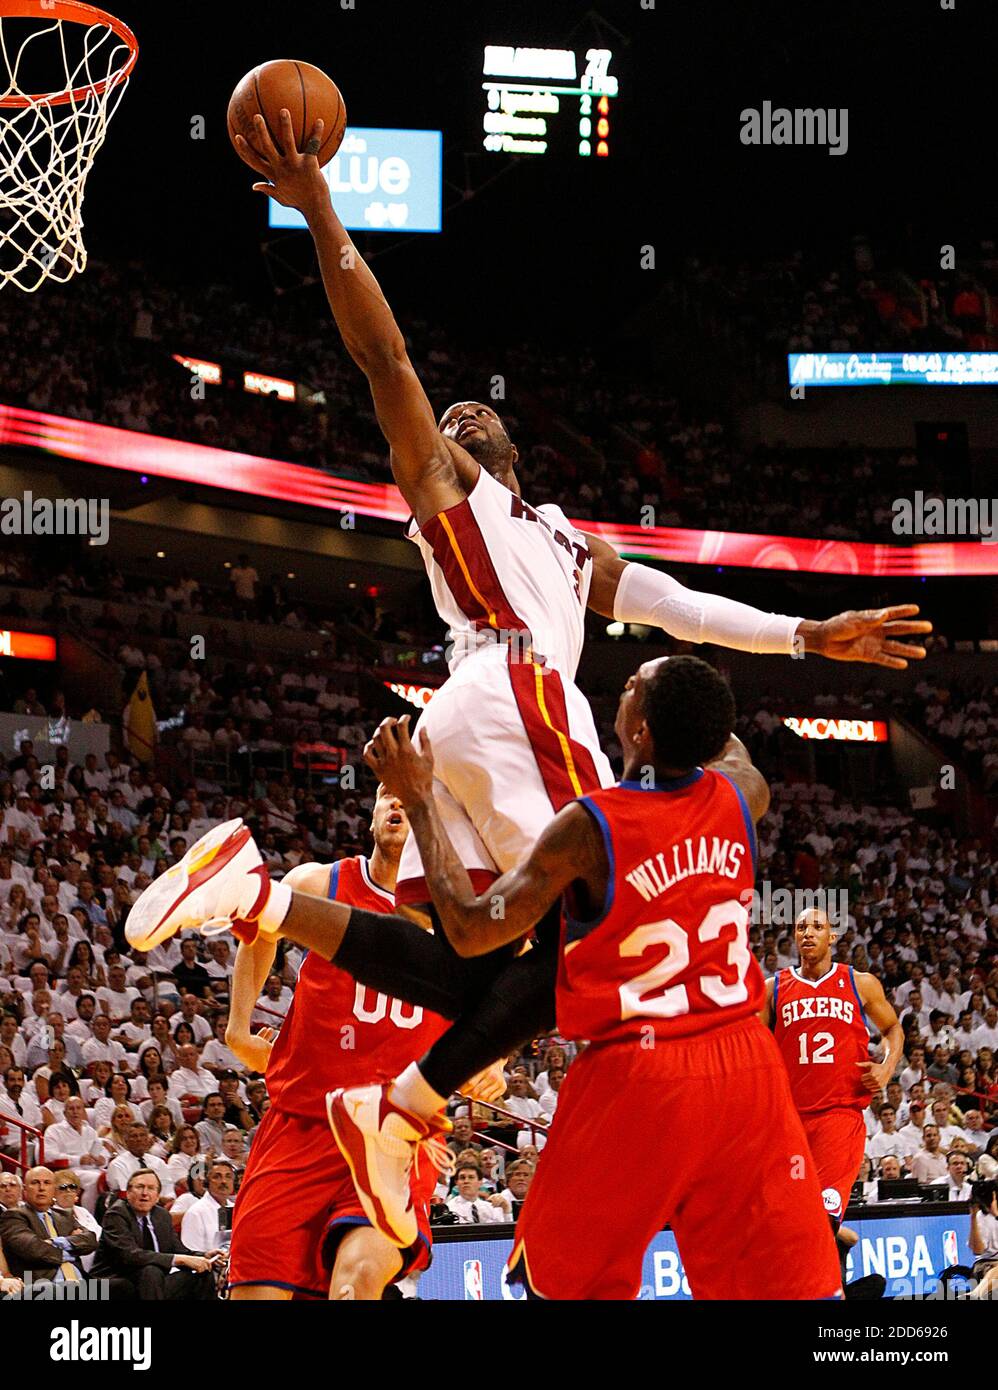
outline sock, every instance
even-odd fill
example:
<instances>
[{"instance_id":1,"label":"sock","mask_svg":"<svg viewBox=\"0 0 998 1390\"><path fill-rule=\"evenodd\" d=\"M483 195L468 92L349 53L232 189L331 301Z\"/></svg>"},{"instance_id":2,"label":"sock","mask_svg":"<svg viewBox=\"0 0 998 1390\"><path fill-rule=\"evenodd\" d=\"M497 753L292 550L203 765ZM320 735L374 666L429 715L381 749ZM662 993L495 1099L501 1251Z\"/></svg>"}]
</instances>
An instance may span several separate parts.
<instances>
[{"instance_id":1,"label":"sock","mask_svg":"<svg viewBox=\"0 0 998 1390\"><path fill-rule=\"evenodd\" d=\"M392 1084L389 1091L389 1098L400 1107L424 1118L431 1118L445 1107L447 1099L432 1088L424 1078L416 1062L409 1065Z\"/></svg>"},{"instance_id":2,"label":"sock","mask_svg":"<svg viewBox=\"0 0 998 1390\"><path fill-rule=\"evenodd\" d=\"M236 917L241 926L255 927L266 936L277 936L290 909L292 901L292 890L282 883L271 881L265 867L261 866L247 876L241 888Z\"/></svg>"}]
</instances>

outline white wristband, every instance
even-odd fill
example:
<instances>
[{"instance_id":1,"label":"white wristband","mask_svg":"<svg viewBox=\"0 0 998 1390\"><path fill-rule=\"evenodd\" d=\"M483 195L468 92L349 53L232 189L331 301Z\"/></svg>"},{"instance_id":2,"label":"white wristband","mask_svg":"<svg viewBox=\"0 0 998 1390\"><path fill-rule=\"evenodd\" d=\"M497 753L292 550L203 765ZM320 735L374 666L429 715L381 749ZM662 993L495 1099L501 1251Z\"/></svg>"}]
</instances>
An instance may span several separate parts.
<instances>
[{"instance_id":1,"label":"white wristband","mask_svg":"<svg viewBox=\"0 0 998 1390\"><path fill-rule=\"evenodd\" d=\"M765 612L718 595L689 590L669 575L644 565L629 562L621 574L614 602L614 618L624 623L638 623L659 627L676 638L696 643L711 643L752 653L791 655L795 650L794 637L803 619Z\"/></svg>"}]
</instances>

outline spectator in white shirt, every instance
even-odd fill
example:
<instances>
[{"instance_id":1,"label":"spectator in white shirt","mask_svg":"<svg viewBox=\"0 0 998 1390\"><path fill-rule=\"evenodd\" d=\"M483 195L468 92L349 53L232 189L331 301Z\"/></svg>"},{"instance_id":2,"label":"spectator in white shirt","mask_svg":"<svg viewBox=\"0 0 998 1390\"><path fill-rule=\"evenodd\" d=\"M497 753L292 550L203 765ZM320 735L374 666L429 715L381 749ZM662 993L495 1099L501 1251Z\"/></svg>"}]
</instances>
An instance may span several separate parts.
<instances>
[{"instance_id":1,"label":"spectator in white shirt","mask_svg":"<svg viewBox=\"0 0 998 1390\"><path fill-rule=\"evenodd\" d=\"M477 1166L467 1163L457 1169L456 1178L457 1193L446 1201L446 1205L461 1224L495 1224L508 1220L507 1204L498 1193L487 1199L480 1196L481 1174Z\"/></svg>"},{"instance_id":2,"label":"spectator in white shirt","mask_svg":"<svg viewBox=\"0 0 998 1390\"><path fill-rule=\"evenodd\" d=\"M545 1122L545 1113L538 1101L530 1097L529 1092L531 1088L529 1079L524 1073L517 1071L510 1076L507 1097L502 1101L503 1108L523 1120L529 1121L538 1120Z\"/></svg>"},{"instance_id":3,"label":"spectator in white shirt","mask_svg":"<svg viewBox=\"0 0 998 1390\"><path fill-rule=\"evenodd\" d=\"M163 1074L149 1076L147 1083L148 1099L140 1104L140 1111L143 1121L148 1125L152 1109L159 1107L167 1109L176 1128L184 1123L182 1107L179 1102L168 1095L168 1078Z\"/></svg>"},{"instance_id":4,"label":"spectator in white shirt","mask_svg":"<svg viewBox=\"0 0 998 1390\"><path fill-rule=\"evenodd\" d=\"M219 1216L222 1209L232 1207L235 1182L235 1170L228 1161L217 1159L211 1163L207 1173L207 1192L184 1211L181 1227L181 1239L188 1250L205 1252L219 1249Z\"/></svg>"},{"instance_id":5,"label":"spectator in white shirt","mask_svg":"<svg viewBox=\"0 0 998 1390\"><path fill-rule=\"evenodd\" d=\"M921 1184L930 1184L947 1177L947 1162L940 1145L940 1135L938 1126L928 1120L923 1127L923 1145L914 1155L911 1165L912 1176Z\"/></svg>"},{"instance_id":6,"label":"spectator in white shirt","mask_svg":"<svg viewBox=\"0 0 998 1390\"><path fill-rule=\"evenodd\" d=\"M18 1173L0 1169L0 1212L16 1208L21 1204L23 1196L23 1182Z\"/></svg>"},{"instance_id":7,"label":"spectator in white shirt","mask_svg":"<svg viewBox=\"0 0 998 1390\"><path fill-rule=\"evenodd\" d=\"M93 1036L83 1044L82 1051L84 1066L89 1067L98 1060L107 1060L118 1070L125 1070L127 1065L125 1047L111 1039L112 1020L105 1014L96 1014L91 1025Z\"/></svg>"},{"instance_id":8,"label":"spectator in white shirt","mask_svg":"<svg viewBox=\"0 0 998 1390\"><path fill-rule=\"evenodd\" d=\"M150 1009L146 1000L139 996L132 1000L128 1019L114 1031L113 1037L131 1052L138 1052L144 1042L151 1038Z\"/></svg>"},{"instance_id":9,"label":"spectator in white shirt","mask_svg":"<svg viewBox=\"0 0 998 1390\"><path fill-rule=\"evenodd\" d=\"M929 1025L929 1010L925 1004L920 990L912 990L908 997L907 1003L898 1017L900 1022L913 1015L916 1021L919 1032L924 1033Z\"/></svg>"},{"instance_id":10,"label":"spectator in white shirt","mask_svg":"<svg viewBox=\"0 0 998 1390\"><path fill-rule=\"evenodd\" d=\"M210 1041L212 1037L212 1029L210 1023L200 1012L201 1001L196 995L188 993L181 996L179 1010L172 1015L169 1021L171 1034L181 1022L185 1022L192 1028L195 1041L199 1047Z\"/></svg>"},{"instance_id":11,"label":"spectator in white shirt","mask_svg":"<svg viewBox=\"0 0 998 1390\"><path fill-rule=\"evenodd\" d=\"M100 1177L107 1158L107 1152L95 1129L87 1121L86 1110L83 1100L78 1096L70 1096L65 1102L63 1120L50 1126L45 1133L45 1149L47 1161L65 1160L76 1170L83 1193L83 1204L92 1212L95 1208Z\"/></svg>"},{"instance_id":12,"label":"spectator in white shirt","mask_svg":"<svg viewBox=\"0 0 998 1390\"><path fill-rule=\"evenodd\" d=\"M133 1120L138 1120L142 1117L138 1105L132 1100L130 1079L120 1073L114 1073L105 1087L105 1094L95 1100L90 1116L90 1123L97 1129L109 1125L116 1110L120 1106L127 1107Z\"/></svg>"},{"instance_id":13,"label":"spectator in white shirt","mask_svg":"<svg viewBox=\"0 0 998 1390\"><path fill-rule=\"evenodd\" d=\"M942 1151L948 1152L955 1139L964 1139L962 1127L951 1122L949 1101L942 1099L935 1099L931 1107L932 1118L939 1130Z\"/></svg>"},{"instance_id":14,"label":"spectator in white shirt","mask_svg":"<svg viewBox=\"0 0 998 1390\"><path fill-rule=\"evenodd\" d=\"M209 939L207 946L208 959L205 963L205 968L212 980L226 981L232 973L234 966L234 961L229 943L222 935Z\"/></svg>"},{"instance_id":15,"label":"spectator in white shirt","mask_svg":"<svg viewBox=\"0 0 998 1390\"><path fill-rule=\"evenodd\" d=\"M5 1116L16 1119L33 1128L42 1129L43 1119L40 1107L30 1095L25 1093L25 1074L21 1068L15 1066L7 1069L4 1075L4 1087L0 1095L0 1121ZM17 1125L7 1126L7 1134L0 1136L0 1149L7 1154L20 1155L21 1131Z\"/></svg>"},{"instance_id":16,"label":"spectator in white shirt","mask_svg":"<svg viewBox=\"0 0 998 1390\"><path fill-rule=\"evenodd\" d=\"M124 1192L132 1174L142 1168L147 1168L156 1174L161 1184L161 1197L171 1202L175 1196L175 1189L168 1173L166 1163L151 1153L152 1137L144 1123L132 1122L125 1135L126 1152L120 1154L109 1163L107 1171L107 1189L113 1193Z\"/></svg>"},{"instance_id":17,"label":"spectator in white shirt","mask_svg":"<svg viewBox=\"0 0 998 1390\"><path fill-rule=\"evenodd\" d=\"M5 1013L0 1018L0 1045L6 1046L10 1051L16 1064L23 1067L26 1058L27 1044L20 1032L17 1017L14 1013Z\"/></svg>"},{"instance_id":18,"label":"spectator in white shirt","mask_svg":"<svg viewBox=\"0 0 998 1390\"><path fill-rule=\"evenodd\" d=\"M925 1049L922 1045L918 1044L911 1047L908 1059L908 1066L902 1071L899 1079L902 1087L906 1093L910 1091L912 1086L926 1080L927 1075L925 1067Z\"/></svg>"},{"instance_id":19,"label":"spectator in white shirt","mask_svg":"<svg viewBox=\"0 0 998 1390\"><path fill-rule=\"evenodd\" d=\"M948 1155L947 1162L948 1200L954 1202L968 1202L971 1197L971 1183L967 1180L970 1169L970 1162L965 1154L955 1150Z\"/></svg>"},{"instance_id":20,"label":"spectator in white shirt","mask_svg":"<svg viewBox=\"0 0 998 1390\"><path fill-rule=\"evenodd\" d=\"M973 1031L971 1048L976 1052L985 1046L993 1051L998 1050L998 1009L993 1004L984 1009L984 1023Z\"/></svg>"},{"instance_id":21,"label":"spectator in white shirt","mask_svg":"<svg viewBox=\"0 0 998 1390\"><path fill-rule=\"evenodd\" d=\"M199 1136L193 1126L185 1123L178 1126L171 1143L169 1156L166 1161L168 1172L172 1181L176 1184L188 1183L189 1172L194 1166L200 1174L204 1172L204 1158L200 1150Z\"/></svg>"},{"instance_id":22,"label":"spectator in white shirt","mask_svg":"<svg viewBox=\"0 0 998 1390\"><path fill-rule=\"evenodd\" d=\"M906 1164L917 1150L918 1144L909 1136L903 1136L896 1127L896 1114L893 1107L885 1103L881 1108L880 1115L881 1129L867 1141L866 1153L875 1163L888 1155L894 1155Z\"/></svg>"},{"instance_id":23,"label":"spectator in white shirt","mask_svg":"<svg viewBox=\"0 0 998 1390\"><path fill-rule=\"evenodd\" d=\"M222 1013L216 1016L214 1024L215 1037L204 1046L201 1056L201 1065L218 1077L221 1072L230 1070L239 1071L243 1070L243 1064L225 1042L225 1035L229 1017L228 1013Z\"/></svg>"},{"instance_id":24,"label":"spectator in white shirt","mask_svg":"<svg viewBox=\"0 0 998 1390\"><path fill-rule=\"evenodd\" d=\"M199 1066L198 1052L194 1044L184 1044L178 1050L179 1065L170 1077L169 1094L182 1103L200 1103L203 1098L216 1089L216 1079L210 1072Z\"/></svg>"},{"instance_id":25,"label":"spectator in white shirt","mask_svg":"<svg viewBox=\"0 0 998 1390\"><path fill-rule=\"evenodd\" d=\"M540 1095L538 1103L549 1123L556 1110L559 1098L559 1094L565 1075L564 1067L552 1066L547 1073L548 1086Z\"/></svg>"},{"instance_id":26,"label":"spectator in white shirt","mask_svg":"<svg viewBox=\"0 0 998 1390\"><path fill-rule=\"evenodd\" d=\"M253 1021L277 1028L286 1015L293 998L293 992L284 985L279 975L272 973L267 979L254 1011Z\"/></svg>"}]
</instances>

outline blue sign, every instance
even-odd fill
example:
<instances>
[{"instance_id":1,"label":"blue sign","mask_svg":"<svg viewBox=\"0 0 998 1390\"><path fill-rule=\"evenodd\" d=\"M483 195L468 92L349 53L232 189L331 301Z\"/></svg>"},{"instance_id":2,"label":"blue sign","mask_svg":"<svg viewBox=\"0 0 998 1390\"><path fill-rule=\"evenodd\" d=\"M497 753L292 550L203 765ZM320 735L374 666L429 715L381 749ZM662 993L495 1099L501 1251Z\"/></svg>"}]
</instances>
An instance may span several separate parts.
<instances>
[{"instance_id":1,"label":"blue sign","mask_svg":"<svg viewBox=\"0 0 998 1390\"><path fill-rule=\"evenodd\" d=\"M348 127L341 148L323 171L330 188L333 206L347 230L399 232L440 232L442 228L442 131ZM306 228L305 218L297 209L288 208L270 199L270 227L275 228Z\"/></svg>"},{"instance_id":2,"label":"blue sign","mask_svg":"<svg viewBox=\"0 0 998 1390\"><path fill-rule=\"evenodd\" d=\"M926 1297L938 1288L938 1274L953 1264L971 1265L975 1259L968 1247L969 1217L964 1211L941 1215L899 1215L886 1218L857 1219L850 1223L860 1239L848 1257L847 1276L849 1280L880 1273L887 1282L886 1297ZM435 1243L431 1268L420 1276L417 1295L423 1300L517 1301L526 1297L520 1285L510 1287L506 1280L506 1262L512 1250L513 1239L478 1240L470 1239ZM657 1235L644 1254L640 1300L689 1300L691 1295L673 1233L667 1229Z\"/></svg>"},{"instance_id":3,"label":"blue sign","mask_svg":"<svg viewBox=\"0 0 998 1390\"><path fill-rule=\"evenodd\" d=\"M958 386L998 384L998 352L938 352L868 353L822 353L788 354L788 372L791 385L806 387L896 385L927 385Z\"/></svg>"}]
</instances>

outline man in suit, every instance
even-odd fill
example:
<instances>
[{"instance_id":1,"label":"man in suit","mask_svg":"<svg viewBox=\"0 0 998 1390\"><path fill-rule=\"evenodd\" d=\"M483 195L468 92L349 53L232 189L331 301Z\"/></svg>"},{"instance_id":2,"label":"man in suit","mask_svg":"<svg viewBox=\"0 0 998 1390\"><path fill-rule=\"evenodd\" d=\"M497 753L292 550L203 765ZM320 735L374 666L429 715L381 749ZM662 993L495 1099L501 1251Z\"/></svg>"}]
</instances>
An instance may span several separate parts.
<instances>
[{"instance_id":1,"label":"man in suit","mask_svg":"<svg viewBox=\"0 0 998 1390\"><path fill-rule=\"evenodd\" d=\"M103 1216L103 1230L90 1276L110 1279L109 1293L112 1299L164 1300L209 1299L215 1297L215 1283L211 1272L214 1260L221 1252L213 1249L201 1254L189 1251L174 1230L169 1214L159 1205L160 1179L152 1170L138 1169L128 1180L125 1198L110 1205Z\"/></svg>"},{"instance_id":2,"label":"man in suit","mask_svg":"<svg viewBox=\"0 0 998 1390\"><path fill-rule=\"evenodd\" d=\"M54 1206L56 1176L48 1168L36 1167L28 1171L24 1180L24 1205L0 1211L0 1238L12 1276L20 1278L30 1269L33 1282L80 1282L84 1278L80 1260L97 1249L96 1235L79 1227L72 1212Z\"/></svg>"}]
</instances>

